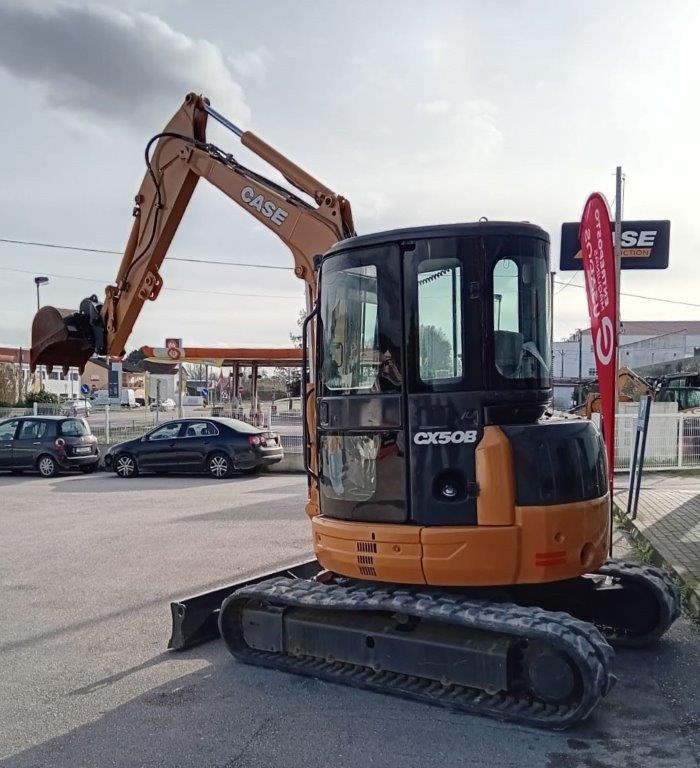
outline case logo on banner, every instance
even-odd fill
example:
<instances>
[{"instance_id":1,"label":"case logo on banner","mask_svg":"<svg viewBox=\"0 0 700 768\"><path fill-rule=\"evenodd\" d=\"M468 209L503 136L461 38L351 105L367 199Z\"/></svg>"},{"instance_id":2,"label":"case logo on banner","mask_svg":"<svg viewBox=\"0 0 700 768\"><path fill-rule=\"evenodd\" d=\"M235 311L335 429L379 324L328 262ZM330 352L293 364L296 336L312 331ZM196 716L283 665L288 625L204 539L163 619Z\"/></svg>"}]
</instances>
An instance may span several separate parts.
<instances>
[{"instance_id":1,"label":"case logo on banner","mask_svg":"<svg viewBox=\"0 0 700 768\"><path fill-rule=\"evenodd\" d=\"M594 193L588 198L583 212L579 232L595 361L601 399L601 421L608 465L609 488L613 488L615 413L617 364L617 304L616 275L612 228L608 205L602 194Z\"/></svg>"}]
</instances>

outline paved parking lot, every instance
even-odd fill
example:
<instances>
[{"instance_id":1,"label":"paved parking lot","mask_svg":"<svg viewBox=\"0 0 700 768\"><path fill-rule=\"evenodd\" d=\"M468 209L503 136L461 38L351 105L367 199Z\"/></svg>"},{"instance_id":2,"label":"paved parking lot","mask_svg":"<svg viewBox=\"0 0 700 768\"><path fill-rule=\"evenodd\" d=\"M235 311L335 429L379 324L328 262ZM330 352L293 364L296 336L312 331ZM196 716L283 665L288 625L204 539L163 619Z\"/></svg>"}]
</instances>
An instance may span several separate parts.
<instances>
[{"instance_id":1,"label":"paved parking lot","mask_svg":"<svg viewBox=\"0 0 700 768\"><path fill-rule=\"evenodd\" d=\"M309 553L308 523L302 512L306 480L299 476L269 475L218 481L197 477L142 477L129 482L102 474L55 478L0 476L0 758L3 766L33 767L174 766L322 768L352 766L537 766L541 768L697 767L698 698L699 630L683 618L659 646L640 652L618 652L619 683L586 724L563 735L504 725L395 699L236 664L217 641L181 654L164 651L169 629L168 601L252 572L294 560Z\"/></svg>"}]
</instances>

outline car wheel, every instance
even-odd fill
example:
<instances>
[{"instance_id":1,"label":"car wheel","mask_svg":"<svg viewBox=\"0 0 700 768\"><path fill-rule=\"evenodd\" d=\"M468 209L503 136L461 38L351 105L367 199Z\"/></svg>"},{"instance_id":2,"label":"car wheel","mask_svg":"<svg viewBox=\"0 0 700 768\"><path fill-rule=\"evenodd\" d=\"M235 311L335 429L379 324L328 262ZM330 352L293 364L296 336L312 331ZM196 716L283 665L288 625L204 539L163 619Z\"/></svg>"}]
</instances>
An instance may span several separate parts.
<instances>
[{"instance_id":1,"label":"car wheel","mask_svg":"<svg viewBox=\"0 0 700 768\"><path fill-rule=\"evenodd\" d=\"M218 452L211 455L207 461L207 469L210 476L218 479L222 479L230 475L232 467L231 459L226 454Z\"/></svg>"},{"instance_id":2,"label":"car wheel","mask_svg":"<svg viewBox=\"0 0 700 768\"><path fill-rule=\"evenodd\" d=\"M58 466L55 460L50 456L45 454L39 457L37 461L37 468L41 476L47 478L54 477L58 472Z\"/></svg>"},{"instance_id":3,"label":"car wheel","mask_svg":"<svg viewBox=\"0 0 700 768\"><path fill-rule=\"evenodd\" d=\"M122 453L117 455L114 461L114 472L121 478L128 478L138 476L138 467L135 458L131 455L126 453Z\"/></svg>"},{"instance_id":4,"label":"car wheel","mask_svg":"<svg viewBox=\"0 0 700 768\"><path fill-rule=\"evenodd\" d=\"M94 463L94 464L82 466L80 467L80 471L84 474L90 474L95 472L97 468L97 463Z\"/></svg>"}]
</instances>

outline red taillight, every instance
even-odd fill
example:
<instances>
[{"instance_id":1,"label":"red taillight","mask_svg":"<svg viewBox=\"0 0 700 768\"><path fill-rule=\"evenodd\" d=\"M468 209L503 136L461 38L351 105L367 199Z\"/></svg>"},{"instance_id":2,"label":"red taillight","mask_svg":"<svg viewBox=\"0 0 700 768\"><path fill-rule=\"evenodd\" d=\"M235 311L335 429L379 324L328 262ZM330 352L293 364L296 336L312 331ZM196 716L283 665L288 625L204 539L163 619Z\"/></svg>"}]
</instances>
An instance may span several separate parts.
<instances>
[{"instance_id":1,"label":"red taillight","mask_svg":"<svg viewBox=\"0 0 700 768\"><path fill-rule=\"evenodd\" d=\"M248 441L251 446L254 446L264 444L264 439L259 435L249 435Z\"/></svg>"},{"instance_id":2,"label":"red taillight","mask_svg":"<svg viewBox=\"0 0 700 768\"><path fill-rule=\"evenodd\" d=\"M62 438L57 438L54 443L54 447L58 450L65 450L65 440Z\"/></svg>"}]
</instances>

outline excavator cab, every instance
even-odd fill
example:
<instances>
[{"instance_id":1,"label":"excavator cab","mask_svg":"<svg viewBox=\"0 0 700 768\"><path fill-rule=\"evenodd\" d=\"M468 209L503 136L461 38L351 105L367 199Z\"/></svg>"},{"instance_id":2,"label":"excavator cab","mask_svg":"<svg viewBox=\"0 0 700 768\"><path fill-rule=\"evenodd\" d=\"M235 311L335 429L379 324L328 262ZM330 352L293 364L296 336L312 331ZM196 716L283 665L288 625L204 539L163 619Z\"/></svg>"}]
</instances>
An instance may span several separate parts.
<instances>
[{"instance_id":1,"label":"excavator cab","mask_svg":"<svg viewBox=\"0 0 700 768\"><path fill-rule=\"evenodd\" d=\"M322 514L342 519L434 525L467 525L477 523L475 453L488 424L534 423L543 413L551 397L550 308L548 234L531 224L481 223L405 230L355 238L333 247L322 261L316 391L321 501Z\"/></svg>"},{"instance_id":2,"label":"excavator cab","mask_svg":"<svg viewBox=\"0 0 700 768\"><path fill-rule=\"evenodd\" d=\"M551 398L549 237L541 228L525 223L479 222L402 230L352 238L333 246L321 261L316 370L316 457L320 515L313 518L316 556L325 568L347 576L397 582L466 586L544 582L572 578L603 563L607 553L609 503L602 441L592 422L540 420ZM348 540L360 555L348 556ZM402 547L398 539L403 537L416 547Z\"/></svg>"}]
</instances>

